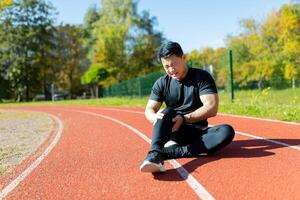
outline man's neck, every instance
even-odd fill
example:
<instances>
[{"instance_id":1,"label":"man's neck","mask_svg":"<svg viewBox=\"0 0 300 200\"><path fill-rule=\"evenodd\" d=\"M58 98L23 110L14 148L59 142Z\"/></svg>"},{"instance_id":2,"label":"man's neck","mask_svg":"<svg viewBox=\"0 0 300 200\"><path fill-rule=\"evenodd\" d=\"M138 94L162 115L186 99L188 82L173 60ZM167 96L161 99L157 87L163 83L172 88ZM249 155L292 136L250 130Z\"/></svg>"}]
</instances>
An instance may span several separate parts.
<instances>
[{"instance_id":1,"label":"man's neck","mask_svg":"<svg viewBox=\"0 0 300 200\"><path fill-rule=\"evenodd\" d=\"M180 79L179 81L181 81L187 76L189 69L186 65L185 67L185 71L183 75Z\"/></svg>"}]
</instances>

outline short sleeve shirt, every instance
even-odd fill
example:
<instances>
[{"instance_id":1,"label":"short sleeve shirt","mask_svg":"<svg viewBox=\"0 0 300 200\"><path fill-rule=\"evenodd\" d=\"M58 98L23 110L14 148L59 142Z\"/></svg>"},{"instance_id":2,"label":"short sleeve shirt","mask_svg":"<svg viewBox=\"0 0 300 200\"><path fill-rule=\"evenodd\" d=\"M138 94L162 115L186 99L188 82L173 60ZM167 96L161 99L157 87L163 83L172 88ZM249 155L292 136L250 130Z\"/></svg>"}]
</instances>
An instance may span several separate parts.
<instances>
[{"instance_id":1,"label":"short sleeve shirt","mask_svg":"<svg viewBox=\"0 0 300 200\"><path fill-rule=\"evenodd\" d=\"M178 80L174 79L167 75L160 77L155 83L152 88L150 99L160 102L165 102L167 107L173 108L179 114L186 114L190 113L203 106L200 97L201 95L212 94L217 93L217 89L214 81L212 77L208 72L201 69L189 68L188 72L186 76L183 80ZM196 123L202 126L207 126L207 119Z\"/></svg>"}]
</instances>

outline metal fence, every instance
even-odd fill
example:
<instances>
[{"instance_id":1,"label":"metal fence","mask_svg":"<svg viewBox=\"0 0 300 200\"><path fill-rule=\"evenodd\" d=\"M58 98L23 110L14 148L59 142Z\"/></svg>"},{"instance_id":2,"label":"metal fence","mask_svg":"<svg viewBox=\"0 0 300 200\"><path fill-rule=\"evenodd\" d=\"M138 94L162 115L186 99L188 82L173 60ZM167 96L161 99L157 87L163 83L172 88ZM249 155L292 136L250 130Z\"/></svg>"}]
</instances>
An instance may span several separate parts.
<instances>
[{"instance_id":1,"label":"metal fence","mask_svg":"<svg viewBox=\"0 0 300 200\"><path fill-rule=\"evenodd\" d=\"M150 94L151 90L152 87L155 82L160 76L164 75L164 72L155 72L142 76L136 78L121 82L118 84L108 87L102 89L102 96L105 97L121 97L125 96L138 97L148 96Z\"/></svg>"},{"instance_id":2,"label":"metal fence","mask_svg":"<svg viewBox=\"0 0 300 200\"><path fill-rule=\"evenodd\" d=\"M152 86L159 77L166 73L162 71L159 71L139 77L125 81L107 88L103 88L101 92L101 96L106 97L138 97L148 96L150 94ZM255 81L249 81L245 83L236 78L230 85L229 76L225 78L225 83L226 84L222 83L222 79L218 83L218 77L213 75L211 70L203 68L212 74L215 79L217 86L219 90L230 91L231 86L238 90L249 89L262 89L270 87L270 88L279 89L292 88L299 87L300 83L298 78L292 81L288 81L282 76L278 75L274 76L267 80Z\"/></svg>"}]
</instances>

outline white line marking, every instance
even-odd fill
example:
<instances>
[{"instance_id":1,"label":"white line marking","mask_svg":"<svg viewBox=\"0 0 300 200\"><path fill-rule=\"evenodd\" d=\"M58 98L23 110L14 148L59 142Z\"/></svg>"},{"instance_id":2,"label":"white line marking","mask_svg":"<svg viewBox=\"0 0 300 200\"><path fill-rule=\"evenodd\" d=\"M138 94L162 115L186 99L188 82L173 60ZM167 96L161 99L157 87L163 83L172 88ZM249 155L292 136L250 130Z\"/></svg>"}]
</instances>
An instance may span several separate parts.
<instances>
[{"instance_id":1,"label":"white line marking","mask_svg":"<svg viewBox=\"0 0 300 200\"><path fill-rule=\"evenodd\" d=\"M199 197L204 200L214 200L214 197L187 171L175 160L174 159L169 161L170 164L178 171L180 175L188 184L194 191L197 195ZM151 143L151 139L150 139L144 134L135 128L124 122L114 118L104 115L96 113L78 110L70 110L64 109L62 110L77 112L92 115L99 117L101 117L112 121L122 125L126 127L132 131L137 135L143 139L150 144Z\"/></svg>"},{"instance_id":2,"label":"white line marking","mask_svg":"<svg viewBox=\"0 0 300 200\"><path fill-rule=\"evenodd\" d=\"M140 114L144 115L144 112L138 111L129 110L125 109L121 109L109 108L104 108L92 107L89 109L93 108L92 109L100 110L115 111L122 111L120 112L124 111L123 112L133 113Z\"/></svg>"},{"instance_id":3,"label":"white line marking","mask_svg":"<svg viewBox=\"0 0 300 200\"><path fill-rule=\"evenodd\" d=\"M262 121L273 122L277 123L281 123L285 124L292 125L300 126L300 123L294 122L283 121L279 120L271 119L262 118L247 116L237 115L222 113L218 113L217 115L233 117L238 118L252 119ZM102 108L92 107L94 108L102 110L109 110L120 111L134 113L140 114L144 114L144 112L128 110L124 109L110 108Z\"/></svg>"},{"instance_id":4,"label":"white line marking","mask_svg":"<svg viewBox=\"0 0 300 200\"><path fill-rule=\"evenodd\" d=\"M300 126L300 123L294 122L290 122L282 121L274 119L266 119L262 118L254 117L247 116L237 115L222 113L218 113L218 115L232 117L238 118L253 119L261 121L272 122L285 124L292 125ZM97 109L105 110L109 110L120 111L133 113L144 114L144 112L129 110L113 108L99 108ZM98 107L94 107L92 108L96 108Z\"/></svg>"},{"instance_id":5,"label":"white line marking","mask_svg":"<svg viewBox=\"0 0 300 200\"><path fill-rule=\"evenodd\" d=\"M270 139L264 138L257 136L252 135L238 131L235 132L241 135L246 136L253 138L267 141L273 143L287 147L292 148L298 150L300 150L300 147L292 145L285 143Z\"/></svg>"},{"instance_id":6,"label":"white line marking","mask_svg":"<svg viewBox=\"0 0 300 200\"><path fill-rule=\"evenodd\" d=\"M63 125L60 119L53 115L47 113L47 115L50 115L58 125L55 138L54 139L51 143L39 157L27 168L16 178L0 192L0 199L2 199L4 198L15 188L34 170L43 160L51 151L60 139L63 128Z\"/></svg>"},{"instance_id":7,"label":"white line marking","mask_svg":"<svg viewBox=\"0 0 300 200\"><path fill-rule=\"evenodd\" d=\"M300 150L300 147L290 144L269 139L253 135L246 133L245 133L238 131L234 131L238 134L249 137L263 140L280 145L291 148L298 150ZM120 111L134 113L140 114L144 114L143 112L127 110L123 109L118 109L102 108L98 108L98 110L105 110ZM286 122L278 121L279 122L285 123L289 123L290 122ZM238 117L240 116L236 116L234 117ZM245 117L243 118L247 118L249 117ZM210 125L209 125L210 127L212 126ZM265 119L260 119L263 120ZM268 121L267 119L266 121Z\"/></svg>"},{"instance_id":8,"label":"white line marking","mask_svg":"<svg viewBox=\"0 0 300 200\"><path fill-rule=\"evenodd\" d=\"M300 147L293 145L282 142L281 142L274 140L261 137L257 136L242 132L238 131L236 131L234 132L240 135L246 136L252 138L258 139L260 140L264 140L268 142L274 143L280 145L291 148L298 150L300 150ZM212 125L209 125L209 127L212 127Z\"/></svg>"}]
</instances>

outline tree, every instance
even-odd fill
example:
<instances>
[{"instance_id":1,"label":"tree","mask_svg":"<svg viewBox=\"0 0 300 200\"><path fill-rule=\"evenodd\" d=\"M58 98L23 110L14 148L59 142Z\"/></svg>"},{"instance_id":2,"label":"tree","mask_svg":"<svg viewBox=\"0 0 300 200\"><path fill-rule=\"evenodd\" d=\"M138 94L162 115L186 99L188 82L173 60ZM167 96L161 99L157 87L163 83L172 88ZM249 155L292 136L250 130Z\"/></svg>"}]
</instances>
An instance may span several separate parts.
<instances>
[{"instance_id":1,"label":"tree","mask_svg":"<svg viewBox=\"0 0 300 200\"><path fill-rule=\"evenodd\" d=\"M200 55L199 51L195 50L192 50L187 56L187 65L191 67L199 67L203 66L203 62L202 64L200 60Z\"/></svg>"},{"instance_id":2,"label":"tree","mask_svg":"<svg viewBox=\"0 0 300 200\"><path fill-rule=\"evenodd\" d=\"M6 9L4 8L10 6L14 3L13 2L12 0L3 0L1 1L0 2L0 9Z\"/></svg>"},{"instance_id":3,"label":"tree","mask_svg":"<svg viewBox=\"0 0 300 200\"><path fill-rule=\"evenodd\" d=\"M246 19L239 21L243 30L238 36L228 36L226 40L226 48L214 51L208 48L197 51L195 50L190 53L188 57L188 62L197 63L197 65L208 65L208 63L215 63L214 71L216 82L219 87L225 87L228 77L228 51L230 48L233 52L234 70L235 85L241 87L252 88L256 87L260 89L267 86L271 86L277 88L284 88L289 84L294 88L300 77L300 7L299 1L293 1L282 6L278 11L272 10L261 24L252 19Z\"/></svg>"},{"instance_id":4,"label":"tree","mask_svg":"<svg viewBox=\"0 0 300 200\"><path fill-rule=\"evenodd\" d=\"M106 79L104 85L108 86L118 82L157 70L159 65L156 58L156 52L160 45L163 39L162 34L154 29L156 22L156 18L150 16L149 12L144 11L140 16L137 12L137 4L131 0L101 0L102 5L99 11L99 16L96 18L96 10L90 11L87 19L97 19L97 21L92 20L88 20L92 26L85 26L92 28L87 32L92 33L89 41L92 47L92 51L89 54L91 65L100 64L104 66L109 75Z\"/></svg>"},{"instance_id":5,"label":"tree","mask_svg":"<svg viewBox=\"0 0 300 200\"><path fill-rule=\"evenodd\" d=\"M300 4L294 3L296 4L289 4L285 5L280 9L279 16L280 16L279 23L280 31L279 42L282 44L283 48L282 52L282 56L284 60L283 64L284 66L284 77L291 82L292 87L295 87L295 80L300 74L300 17Z\"/></svg>"},{"instance_id":6,"label":"tree","mask_svg":"<svg viewBox=\"0 0 300 200\"><path fill-rule=\"evenodd\" d=\"M67 90L72 99L75 95L79 95L82 90L81 88L80 81L81 76L84 74L84 70L87 64L86 54L87 55L86 49L82 46L82 31L80 27L73 25L66 24L68 25L61 25L57 27L56 44L56 60L55 64L57 68L55 69L58 76L55 81L57 86L62 90Z\"/></svg>"},{"instance_id":7,"label":"tree","mask_svg":"<svg viewBox=\"0 0 300 200\"><path fill-rule=\"evenodd\" d=\"M222 47L215 50L215 56L216 60L214 68L214 76L216 83L219 88L226 88L227 84L229 81L229 74L228 49L226 48L222 48Z\"/></svg>"},{"instance_id":8,"label":"tree","mask_svg":"<svg viewBox=\"0 0 300 200\"><path fill-rule=\"evenodd\" d=\"M104 84L100 82L103 82L108 76L109 75L105 67L106 66L104 66L100 64L93 64L88 70L81 78L81 83L90 86L92 96L95 96L97 99L99 96L98 92L99 90L99 84L101 87L101 83L102 85Z\"/></svg>"},{"instance_id":9,"label":"tree","mask_svg":"<svg viewBox=\"0 0 300 200\"><path fill-rule=\"evenodd\" d=\"M135 77L139 75L143 75L161 69L161 68L156 55L156 52L160 45L163 40L162 34L158 31L154 30L154 27L157 22L155 17L151 17L149 12L143 11L141 15L137 16L134 20L130 32L135 33L130 35L127 44L128 54L129 60L127 66L129 67L126 69L127 73L127 79Z\"/></svg>"},{"instance_id":10,"label":"tree","mask_svg":"<svg viewBox=\"0 0 300 200\"><path fill-rule=\"evenodd\" d=\"M270 58L271 54L269 50L270 48L268 43L266 43L261 33L261 25L251 19L246 19L241 21L241 25L243 26L243 32L237 37L229 37L229 48L233 50L234 54L235 62L235 75L236 79L235 82L239 85L246 86L250 83L256 82L259 89L262 89L264 86L264 82L269 82L273 75L275 70L275 66L274 62ZM246 72L252 72L250 73L244 73Z\"/></svg>"},{"instance_id":11,"label":"tree","mask_svg":"<svg viewBox=\"0 0 300 200\"><path fill-rule=\"evenodd\" d=\"M107 70L111 75L107 81L108 85L113 83L124 79L125 70L123 70L127 68L127 63L126 40L128 36L128 31L134 15L134 4L129 0L102 0L102 4L100 12L100 19L97 23L95 30L96 37L97 39L93 49L94 53L92 63L100 63L107 67Z\"/></svg>"},{"instance_id":12,"label":"tree","mask_svg":"<svg viewBox=\"0 0 300 200\"><path fill-rule=\"evenodd\" d=\"M39 73L43 65L44 60L47 59L45 54L41 55L39 50L47 49L47 38L48 38L46 29L53 26L54 18L54 8L49 4L42 0L41 1L35 0L26 0L22 1L20 0L15 2L12 6L8 7L0 13L1 25L1 45L0 50L3 57L0 58L0 64L6 68L5 73L15 94L16 100L21 100L24 93L27 101L29 100L33 91L38 89L40 85L38 82Z\"/></svg>"},{"instance_id":13,"label":"tree","mask_svg":"<svg viewBox=\"0 0 300 200\"><path fill-rule=\"evenodd\" d=\"M82 26L83 36L83 46L87 49L88 53L88 58L90 63L92 62L93 58L93 47L96 41L95 33L94 35L93 32L95 30L96 24L100 19L100 15L99 10L95 5L90 7L85 15L84 20L84 22Z\"/></svg>"}]
</instances>

